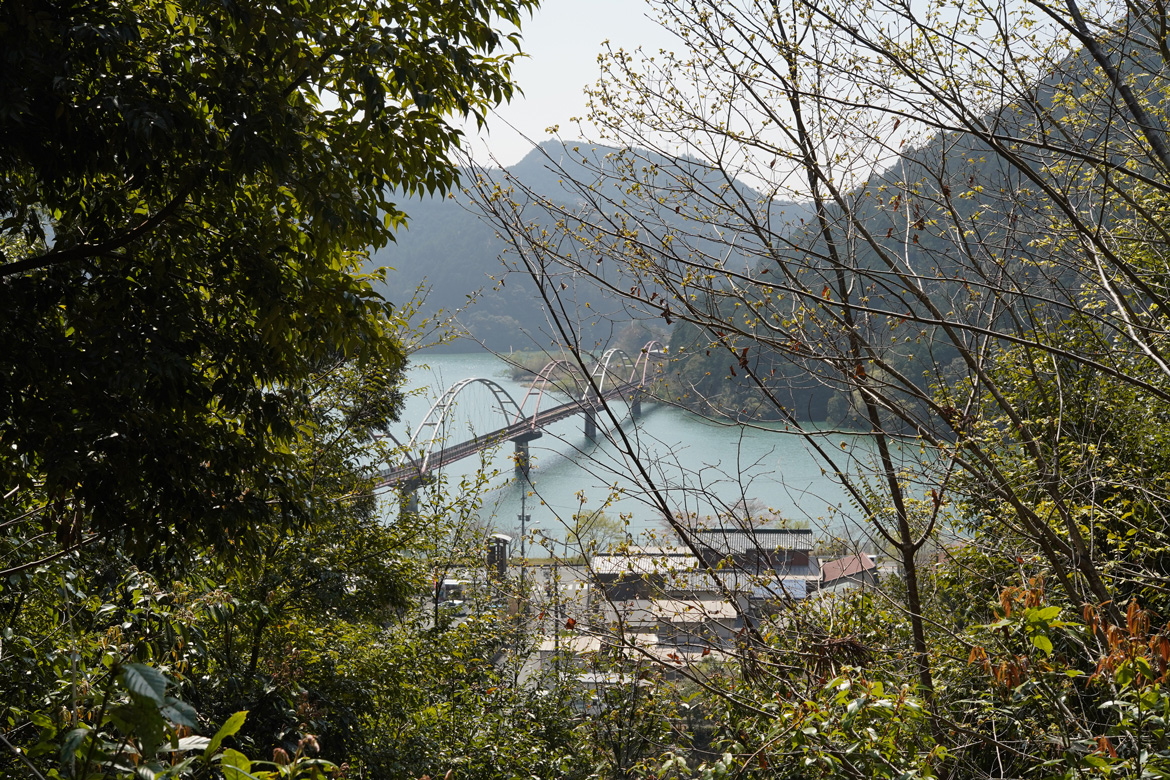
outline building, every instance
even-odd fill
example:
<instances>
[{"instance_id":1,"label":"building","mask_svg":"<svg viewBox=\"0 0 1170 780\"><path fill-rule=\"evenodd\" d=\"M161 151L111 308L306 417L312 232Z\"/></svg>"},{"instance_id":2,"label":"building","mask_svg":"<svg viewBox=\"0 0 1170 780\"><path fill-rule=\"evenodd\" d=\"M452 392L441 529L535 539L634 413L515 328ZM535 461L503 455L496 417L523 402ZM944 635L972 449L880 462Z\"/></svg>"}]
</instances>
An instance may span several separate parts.
<instances>
[{"instance_id":1,"label":"building","mask_svg":"<svg viewBox=\"0 0 1170 780\"><path fill-rule=\"evenodd\" d=\"M824 563L821 568L820 589L822 593L828 593L857 588L875 588L878 583L878 568L873 556L859 553Z\"/></svg>"},{"instance_id":2,"label":"building","mask_svg":"<svg viewBox=\"0 0 1170 780\"><path fill-rule=\"evenodd\" d=\"M816 589L820 581L820 569L816 557L812 555L814 540L811 530L711 528L692 531L693 549L679 545L666 547L639 547L597 555L589 562L596 582L611 600L645 599L662 597L681 598L726 598L730 593L754 602L803 598Z\"/></svg>"},{"instance_id":3,"label":"building","mask_svg":"<svg viewBox=\"0 0 1170 780\"><path fill-rule=\"evenodd\" d=\"M821 574L817 559L811 554L814 542L812 531L721 527L692 530L692 545L636 547L596 555L587 563L597 588L590 612L590 621L600 631L619 634L624 642L640 642L674 658L683 653L706 657L711 651L733 645L736 634L744 629L744 617L771 611L778 603L802 599L817 590Z\"/></svg>"}]
</instances>

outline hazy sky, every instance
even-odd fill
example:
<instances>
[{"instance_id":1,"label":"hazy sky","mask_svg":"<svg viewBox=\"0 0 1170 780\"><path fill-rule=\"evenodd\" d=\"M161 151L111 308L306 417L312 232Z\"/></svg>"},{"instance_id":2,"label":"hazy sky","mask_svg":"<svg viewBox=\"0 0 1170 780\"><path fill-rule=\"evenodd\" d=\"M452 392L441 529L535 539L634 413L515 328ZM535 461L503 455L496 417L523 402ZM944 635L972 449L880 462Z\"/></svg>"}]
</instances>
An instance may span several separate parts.
<instances>
[{"instance_id":1,"label":"hazy sky","mask_svg":"<svg viewBox=\"0 0 1170 780\"><path fill-rule=\"evenodd\" d=\"M533 19L522 27L523 49L529 56L514 67L514 77L525 94L497 111L489 129L479 134L473 123L464 127L478 162L485 163L489 152L505 166L518 162L532 147L523 134L538 142L548 137L545 128L559 124L561 135L569 140L578 136L575 124L569 122L570 117L584 115L586 108L582 89L596 81L599 72L597 60L603 41L609 40L614 48L636 49L640 46L652 53L661 48L672 48L675 40L646 17L648 9L643 0L545 0Z\"/></svg>"}]
</instances>

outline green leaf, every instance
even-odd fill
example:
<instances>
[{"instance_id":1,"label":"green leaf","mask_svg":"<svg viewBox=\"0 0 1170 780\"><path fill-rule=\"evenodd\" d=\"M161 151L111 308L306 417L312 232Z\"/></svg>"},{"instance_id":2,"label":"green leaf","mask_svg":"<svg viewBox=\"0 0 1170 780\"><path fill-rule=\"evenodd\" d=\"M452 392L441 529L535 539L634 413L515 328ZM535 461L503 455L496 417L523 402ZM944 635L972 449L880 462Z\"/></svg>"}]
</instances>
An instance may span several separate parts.
<instances>
[{"instance_id":1,"label":"green leaf","mask_svg":"<svg viewBox=\"0 0 1170 780\"><path fill-rule=\"evenodd\" d=\"M220 764L226 780L246 780L251 777L251 762L246 756L238 751L229 748L225 750L221 758Z\"/></svg>"},{"instance_id":2,"label":"green leaf","mask_svg":"<svg viewBox=\"0 0 1170 780\"><path fill-rule=\"evenodd\" d=\"M244 724L248 711L239 711L232 715L213 736L207 748L204 753L204 758L209 760L221 744L224 739L237 733Z\"/></svg>"},{"instance_id":3,"label":"green leaf","mask_svg":"<svg viewBox=\"0 0 1170 780\"><path fill-rule=\"evenodd\" d=\"M188 736L178 740L176 745L164 748L162 752L179 752L179 753L206 749L210 743L210 738L199 736Z\"/></svg>"},{"instance_id":4,"label":"green leaf","mask_svg":"<svg viewBox=\"0 0 1170 780\"><path fill-rule=\"evenodd\" d=\"M1028 610L1028 621L1048 621L1054 619L1060 614L1061 608L1058 606L1050 606L1042 609Z\"/></svg>"},{"instance_id":5,"label":"green leaf","mask_svg":"<svg viewBox=\"0 0 1170 780\"><path fill-rule=\"evenodd\" d=\"M1031 637L1032 644L1036 647L1041 650L1047 655L1051 655L1053 649L1053 645L1050 639L1045 634L1036 634Z\"/></svg>"},{"instance_id":6,"label":"green leaf","mask_svg":"<svg viewBox=\"0 0 1170 780\"><path fill-rule=\"evenodd\" d=\"M51 728L54 726L52 719L39 710L35 710L30 712L28 716L32 723L42 728Z\"/></svg>"},{"instance_id":7,"label":"green leaf","mask_svg":"<svg viewBox=\"0 0 1170 780\"><path fill-rule=\"evenodd\" d=\"M86 727L77 727L68 732L62 743L60 751L60 759L62 764L68 763L74 755L80 745L90 730Z\"/></svg>"},{"instance_id":8,"label":"green leaf","mask_svg":"<svg viewBox=\"0 0 1170 780\"><path fill-rule=\"evenodd\" d=\"M168 725L157 708L149 700L139 699L132 707L137 713L133 718L134 727L132 732L138 739L141 754L145 758L151 758L167 740Z\"/></svg>"},{"instance_id":9,"label":"green leaf","mask_svg":"<svg viewBox=\"0 0 1170 780\"><path fill-rule=\"evenodd\" d=\"M199 727L197 712L191 705L172 697L167 697L160 710L161 714L168 720L177 725L182 725L194 729Z\"/></svg>"},{"instance_id":10,"label":"green leaf","mask_svg":"<svg viewBox=\"0 0 1170 780\"><path fill-rule=\"evenodd\" d=\"M165 676L155 668L137 663L123 665L121 676L124 687L133 694L153 701L160 706L164 704L166 698L165 694L167 683Z\"/></svg>"}]
</instances>

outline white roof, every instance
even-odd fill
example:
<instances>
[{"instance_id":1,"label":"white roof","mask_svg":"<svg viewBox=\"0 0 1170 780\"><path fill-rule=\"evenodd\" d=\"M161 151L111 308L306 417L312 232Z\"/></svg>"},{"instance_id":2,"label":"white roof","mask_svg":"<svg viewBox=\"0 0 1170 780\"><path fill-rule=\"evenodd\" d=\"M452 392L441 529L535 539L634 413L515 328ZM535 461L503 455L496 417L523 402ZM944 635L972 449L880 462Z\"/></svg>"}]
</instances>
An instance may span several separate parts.
<instances>
[{"instance_id":1,"label":"white roof","mask_svg":"<svg viewBox=\"0 0 1170 780\"><path fill-rule=\"evenodd\" d=\"M552 653L558 651L580 655L599 652L602 646L601 637L579 634L557 637L547 635L542 638L539 648L540 653Z\"/></svg>"},{"instance_id":2,"label":"white roof","mask_svg":"<svg viewBox=\"0 0 1170 780\"><path fill-rule=\"evenodd\" d=\"M737 616L735 606L723 600L712 599L677 600L673 599L639 599L634 601L607 603L603 608L603 613L609 621L616 621L619 613L628 629L635 630L648 628L652 629L662 621L678 624L698 623L707 620L734 620Z\"/></svg>"},{"instance_id":3,"label":"white roof","mask_svg":"<svg viewBox=\"0 0 1170 780\"><path fill-rule=\"evenodd\" d=\"M682 554L662 555L617 554L619 555L596 555L591 561L593 569L597 574L665 575L672 572L683 571L693 571L699 566L696 556Z\"/></svg>"},{"instance_id":4,"label":"white roof","mask_svg":"<svg viewBox=\"0 0 1170 780\"><path fill-rule=\"evenodd\" d=\"M728 602L719 600L681 600L655 599L651 608L660 618L668 620L673 623L692 623L711 619L734 620L738 614L734 605Z\"/></svg>"}]
</instances>

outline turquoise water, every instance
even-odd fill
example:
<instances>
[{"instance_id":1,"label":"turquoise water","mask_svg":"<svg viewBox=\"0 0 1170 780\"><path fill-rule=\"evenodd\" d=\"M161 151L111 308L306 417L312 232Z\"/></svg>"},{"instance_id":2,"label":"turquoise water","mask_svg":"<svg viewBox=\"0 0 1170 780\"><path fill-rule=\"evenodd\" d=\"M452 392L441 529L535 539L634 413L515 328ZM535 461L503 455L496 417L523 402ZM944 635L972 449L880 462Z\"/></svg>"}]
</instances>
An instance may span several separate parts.
<instances>
[{"instance_id":1,"label":"turquoise water","mask_svg":"<svg viewBox=\"0 0 1170 780\"><path fill-rule=\"evenodd\" d=\"M561 539L574 513L602 509L611 517L624 516L632 536L662 529L660 502L665 502L672 512L702 517L725 513L743 501L789 520L802 521L827 533L857 536L856 513L843 490L801 437L776 424L755 427L717 424L680 408L644 403L642 417L635 422L629 418L628 407L619 402L614 409L623 438L609 421L598 419L603 429L595 443L585 437L581 415L556 423L530 444L532 466L529 486L515 476L513 445L507 442L479 459L473 457L446 467L447 492L482 469L489 477L480 492L479 520L497 532L517 533L523 495L530 520L527 526L552 539ZM512 380L506 362L488 353L414 356L408 375L409 394L396 437L404 443L442 391L457 381L472 377L492 378L520 404L529 385ZM460 393L442 433L452 443L508 424L490 389L477 383ZM842 432L824 432L820 439L842 466L857 471L871 463L865 439ZM389 495L387 512L396 512L396 497ZM544 408L562 401L545 399Z\"/></svg>"}]
</instances>

